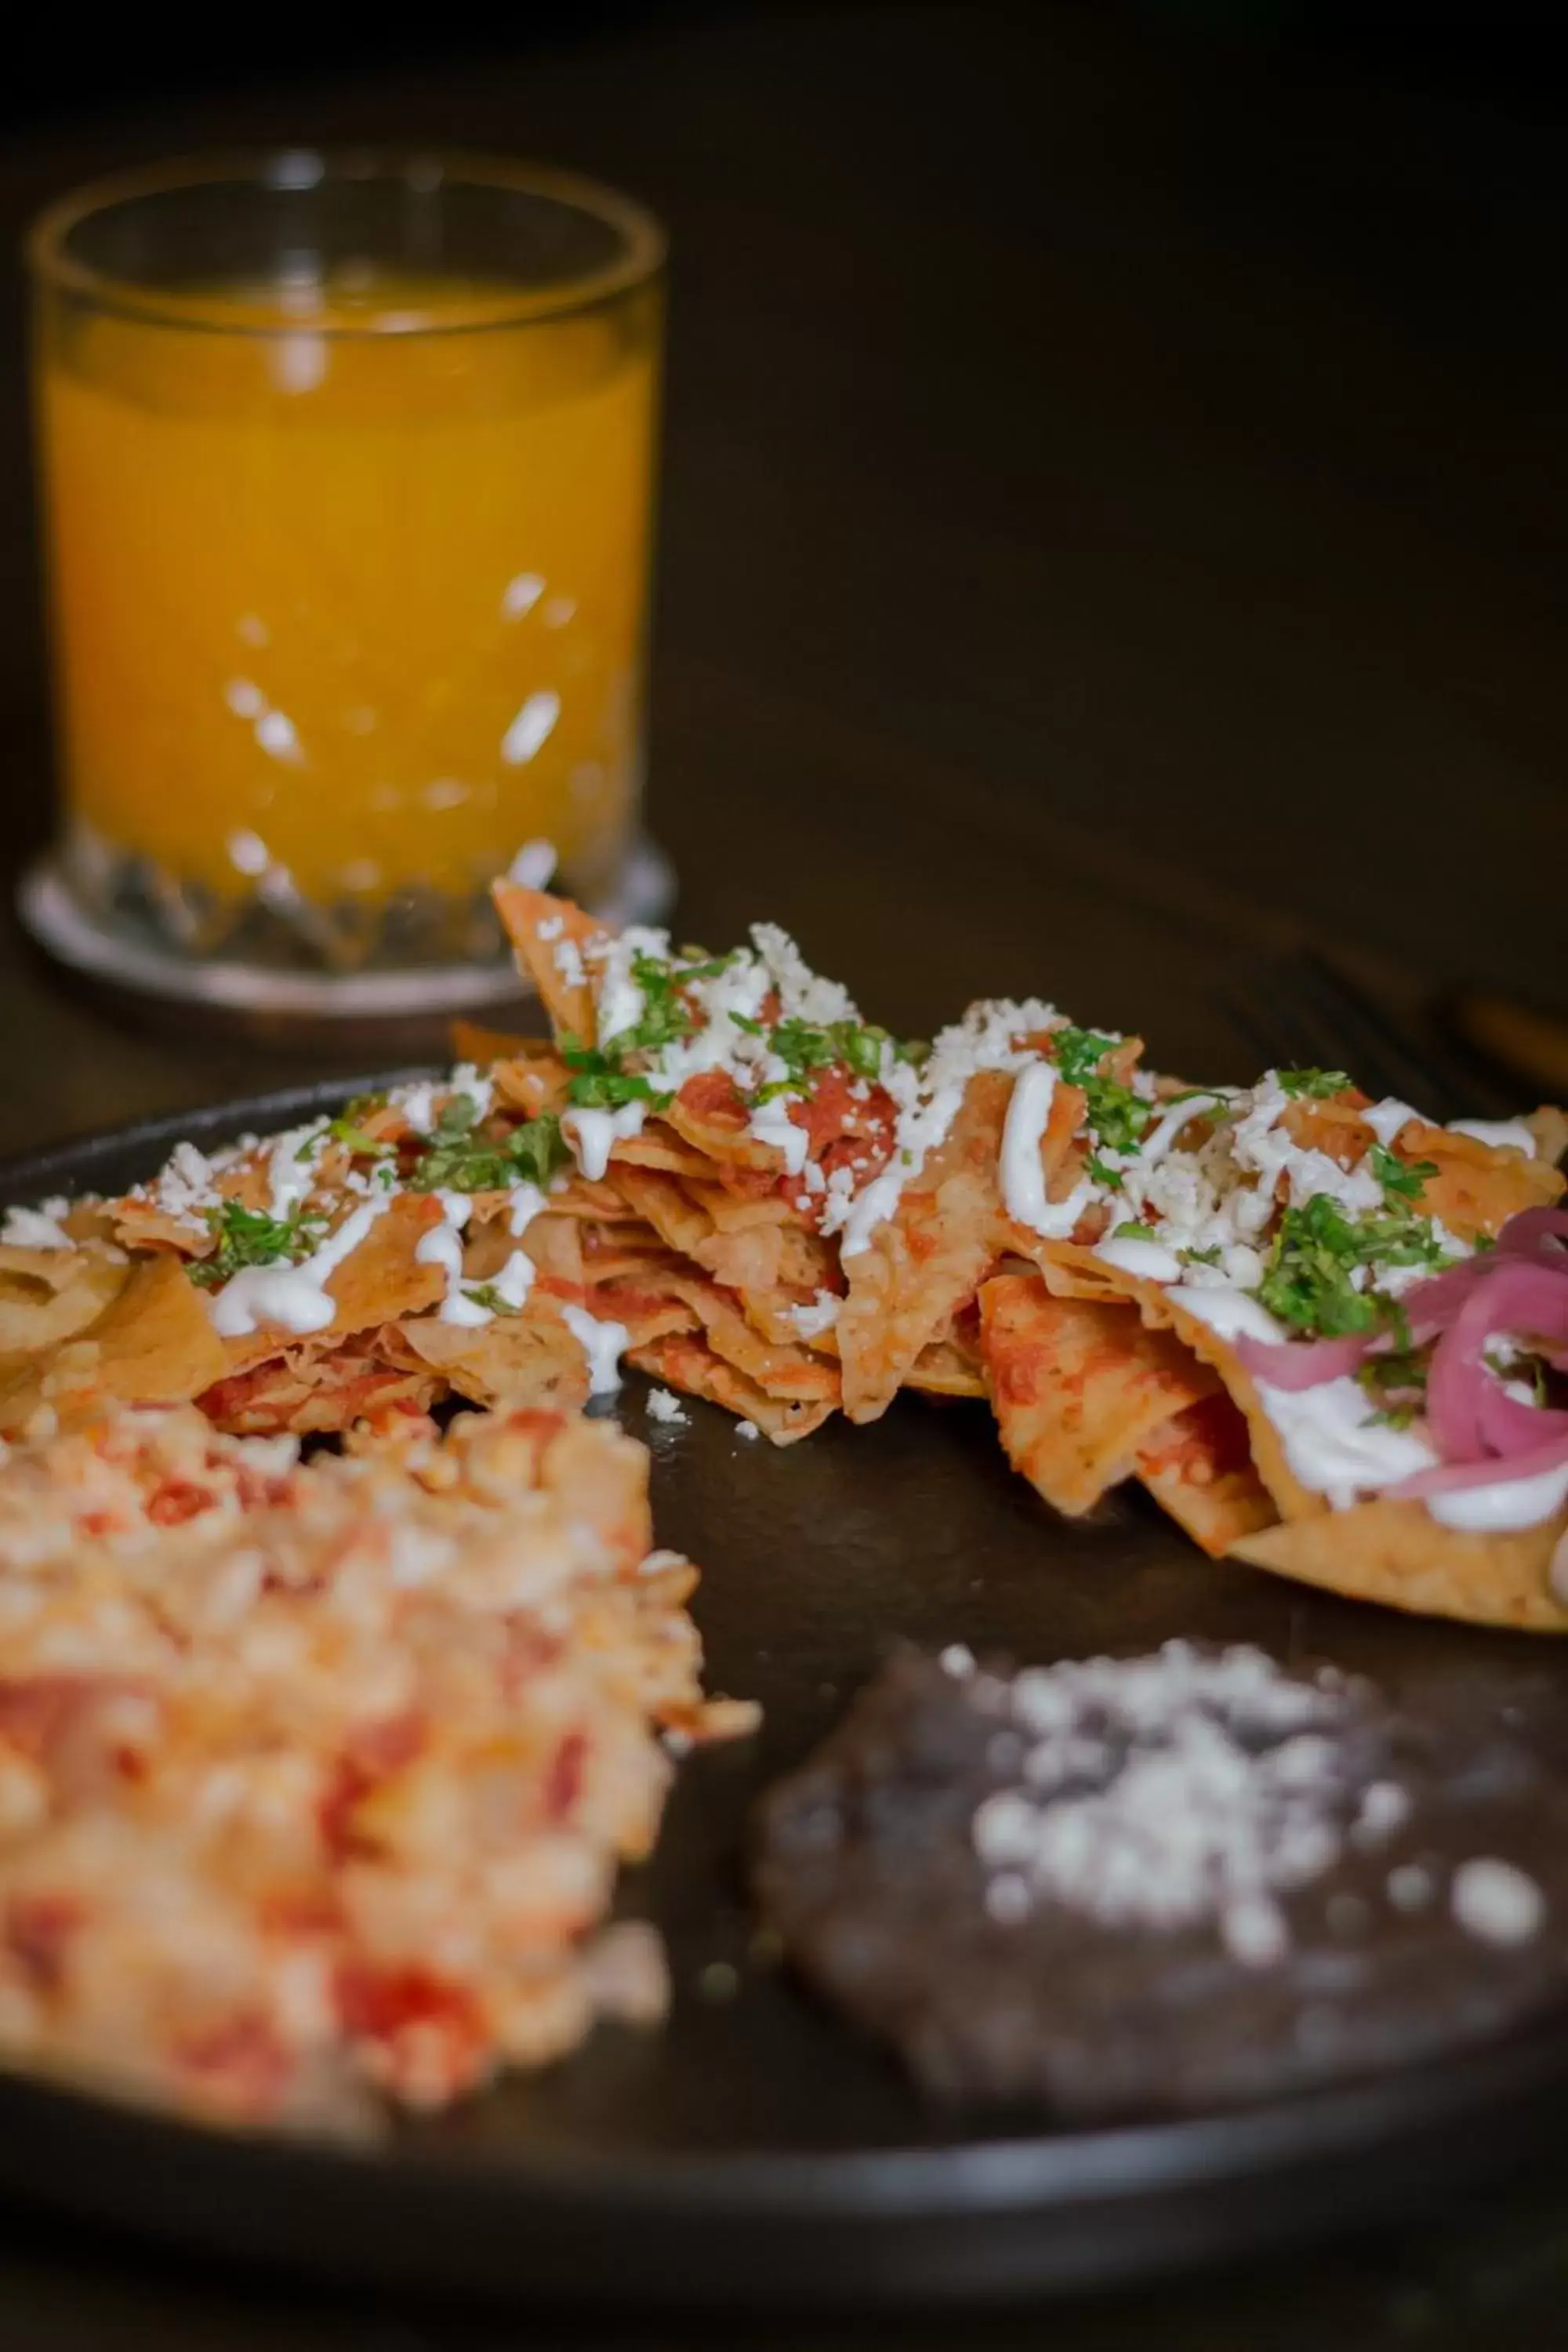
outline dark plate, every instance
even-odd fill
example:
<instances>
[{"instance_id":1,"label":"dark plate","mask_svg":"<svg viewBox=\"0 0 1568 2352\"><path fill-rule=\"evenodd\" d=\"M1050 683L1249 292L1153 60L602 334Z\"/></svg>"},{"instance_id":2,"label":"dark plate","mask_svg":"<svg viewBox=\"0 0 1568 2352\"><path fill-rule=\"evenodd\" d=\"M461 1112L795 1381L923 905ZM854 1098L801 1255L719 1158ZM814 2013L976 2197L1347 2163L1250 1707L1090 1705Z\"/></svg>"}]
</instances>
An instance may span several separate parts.
<instances>
[{"instance_id":1,"label":"dark plate","mask_svg":"<svg viewBox=\"0 0 1568 2352\"><path fill-rule=\"evenodd\" d=\"M609 2030L550 2074L514 2080L442 2119L400 2124L370 2152L206 2132L14 2079L0 2080L0 2179L84 2212L213 2250L302 2263L353 2279L587 2301L749 2302L1004 2297L1132 2277L1379 2219L1525 2156L1563 2127L1568 2020L1451 2063L1237 2115L1091 2134L971 2128L927 2114L892 2065L752 1956L740 1869L746 1812L757 1790L816 1743L895 1638L1005 1648L1027 1660L1149 1647L1177 1633L1338 1662L1418 1706L1426 1693L1508 1724L1568 1769L1568 1659L1552 1643L1402 1619L1204 1560L1150 1508L1120 1500L1089 1527L1064 1527L1005 1469L984 1410L904 1401L870 1430L835 1424L788 1453L741 1439L727 1415L693 1404L688 1429L645 1428L640 1382L622 1401L626 1425L652 1442L658 1538L704 1564L697 1603L712 1687L761 1699L766 1726L757 1741L698 1756L681 1772L655 1861L626 1882L625 1908L657 1918L669 1942L677 1992L669 2030L652 2037ZM181 1135L205 1144L305 1118L356 1090L338 1081L89 1139L0 1168L0 1202L125 1184L153 1171Z\"/></svg>"}]
</instances>

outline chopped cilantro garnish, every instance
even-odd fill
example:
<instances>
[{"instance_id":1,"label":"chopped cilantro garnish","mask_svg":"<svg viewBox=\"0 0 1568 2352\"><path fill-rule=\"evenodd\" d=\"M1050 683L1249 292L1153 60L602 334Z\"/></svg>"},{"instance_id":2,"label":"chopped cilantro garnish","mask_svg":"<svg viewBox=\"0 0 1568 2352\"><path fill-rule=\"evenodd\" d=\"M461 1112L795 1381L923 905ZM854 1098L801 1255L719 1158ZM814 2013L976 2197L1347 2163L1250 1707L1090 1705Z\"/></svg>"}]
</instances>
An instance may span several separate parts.
<instances>
[{"instance_id":1,"label":"chopped cilantro garnish","mask_svg":"<svg viewBox=\"0 0 1568 2352\"><path fill-rule=\"evenodd\" d=\"M1150 1120L1152 1108L1131 1088L1102 1074L1100 1066L1106 1055L1116 1049L1117 1040L1104 1034L1066 1026L1052 1034L1058 1068L1068 1082L1084 1090L1088 1122L1097 1142L1107 1150L1129 1151L1134 1149ZM1100 1171L1092 1160L1090 1167L1098 1176ZM1111 1181L1110 1176L1100 1175L1101 1181Z\"/></svg>"},{"instance_id":2,"label":"chopped cilantro garnish","mask_svg":"<svg viewBox=\"0 0 1568 2352\"><path fill-rule=\"evenodd\" d=\"M753 1098L760 1103L804 1088L814 1072L838 1064L846 1065L858 1077L875 1081L881 1072L883 1049L893 1042L883 1028L846 1019L818 1027L793 1015L776 1025L768 1036L769 1049L786 1065L789 1076L763 1086Z\"/></svg>"},{"instance_id":3,"label":"chopped cilantro garnish","mask_svg":"<svg viewBox=\"0 0 1568 2352\"><path fill-rule=\"evenodd\" d=\"M1088 1171L1094 1180L1113 1191L1121 1189L1123 1182L1123 1171L1098 1155L1090 1154L1087 1161Z\"/></svg>"},{"instance_id":4,"label":"chopped cilantro garnish","mask_svg":"<svg viewBox=\"0 0 1568 2352\"><path fill-rule=\"evenodd\" d=\"M1405 1345L1366 1360L1354 1375L1374 1405L1371 1419L1399 1430L1409 1426L1424 1405L1429 1354Z\"/></svg>"},{"instance_id":5,"label":"chopped cilantro garnish","mask_svg":"<svg viewBox=\"0 0 1568 2352\"><path fill-rule=\"evenodd\" d=\"M1380 1320L1376 1301L1353 1286L1352 1272L1363 1263L1354 1227L1328 1195L1316 1195L1301 1207L1287 1207L1259 1290L1261 1304L1282 1321L1297 1328L1337 1336L1370 1329Z\"/></svg>"},{"instance_id":6,"label":"chopped cilantro garnish","mask_svg":"<svg viewBox=\"0 0 1568 2352\"><path fill-rule=\"evenodd\" d=\"M1057 1030L1052 1036L1058 1066L1063 1077L1069 1083L1082 1087L1097 1075L1104 1056L1114 1049L1117 1041L1110 1035L1068 1025Z\"/></svg>"},{"instance_id":7,"label":"chopped cilantro garnish","mask_svg":"<svg viewBox=\"0 0 1568 2352\"><path fill-rule=\"evenodd\" d=\"M313 1249L326 1222L321 1216L300 1213L282 1220L246 1208L237 1201L226 1201L205 1213L217 1246L211 1255L188 1266L191 1279L202 1287L216 1286L246 1268L299 1262Z\"/></svg>"},{"instance_id":8,"label":"chopped cilantro garnish","mask_svg":"<svg viewBox=\"0 0 1568 2352\"><path fill-rule=\"evenodd\" d=\"M1313 1068L1278 1070L1275 1075L1281 1089L1289 1096L1322 1099L1331 1097L1350 1088L1352 1081L1345 1072Z\"/></svg>"},{"instance_id":9,"label":"chopped cilantro garnish","mask_svg":"<svg viewBox=\"0 0 1568 2352\"><path fill-rule=\"evenodd\" d=\"M330 1139L346 1148L353 1156L378 1158L390 1154L395 1147L385 1141L376 1139L349 1121L346 1116L332 1121L327 1132Z\"/></svg>"},{"instance_id":10,"label":"chopped cilantro garnish","mask_svg":"<svg viewBox=\"0 0 1568 2352\"><path fill-rule=\"evenodd\" d=\"M635 1101L646 1102L654 1108L665 1108L673 1098L672 1093L657 1091L646 1076L626 1071L613 1055L592 1049L566 1050L563 1045L563 1055L572 1074L567 1098L571 1107L587 1109L616 1109Z\"/></svg>"},{"instance_id":11,"label":"chopped cilantro garnish","mask_svg":"<svg viewBox=\"0 0 1568 2352\"><path fill-rule=\"evenodd\" d=\"M498 1316L510 1316L515 1314L520 1310L501 1296L495 1284L483 1284L465 1288L463 1295L475 1304Z\"/></svg>"},{"instance_id":12,"label":"chopped cilantro garnish","mask_svg":"<svg viewBox=\"0 0 1568 2352\"><path fill-rule=\"evenodd\" d=\"M1215 1244L1200 1247L1183 1247L1177 1254L1180 1260L1185 1264L1201 1264L1210 1265L1219 1265L1223 1255L1221 1244Z\"/></svg>"},{"instance_id":13,"label":"chopped cilantro garnish","mask_svg":"<svg viewBox=\"0 0 1568 2352\"><path fill-rule=\"evenodd\" d=\"M626 1066L631 1055L655 1055L692 1034L700 1021L682 993L689 983L716 977L730 968L741 950L718 958L703 958L698 950L684 950L686 961L668 963L643 953L633 955L632 976L642 993L642 1013L637 1023L589 1048L570 1034L562 1037L562 1051L572 1074L568 1100L578 1108L613 1108L641 1099L660 1109L672 1098L646 1076ZM918 1060L928 1049L922 1045L897 1046L884 1029L847 1019L820 1026L792 1015L771 1029L756 1016L731 1012L732 1025L747 1035L765 1039L772 1053L784 1065L786 1075L761 1087L752 1099L759 1103L805 1088L813 1073L842 1063L858 1077L873 1081L880 1076L884 1049L890 1048L902 1059Z\"/></svg>"},{"instance_id":14,"label":"chopped cilantro garnish","mask_svg":"<svg viewBox=\"0 0 1568 2352\"><path fill-rule=\"evenodd\" d=\"M409 1176L410 1187L418 1191L449 1190L466 1193L511 1189L523 1181L532 1181L544 1189L569 1156L556 1114L544 1114L492 1140L476 1132L476 1107L470 1097L458 1097L442 1109L426 1150Z\"/></svg>"},{"instance_id":15,"label":"chopped cilantro garnish","mask_svg":"<svg viewBox=\"0 0 1568 2352\"><path fill-rule=\"evenodd\" d=\"M691 1034L698 1024L697 1017L684 1001L683 989L692 982L717 977L730 966L734 955L704 959L692 950L697 960L669 964L644 952L633 953L632 976L643 995L643 1010L637 1023L602 1041L605 1051L621 1064L628 1053L641 1051L655 1054Z\"/></svg>"},{"instance_id":16,"label":"chopped cilantro garnish","mask_svg":"<svg viewBox=\"0 0 1568 2352\"><path fill-rule=\"evenodd\" d=\"M1317 1194L1302 1205L1285 1209L1258 1295L1265 1307L1298 1330L1337 1336L1373 1329L1380 1323L1404 1321L1395 1305L1355 1286L1356 1270L1379 1265L1439 1266L1447 1262L1428 1222L1403 1202L1384 1213L1352 1219L1330 1195Z\"/></svg>"},{"instance_id":17,"label":"chopped cilantro garnish","mask_svg":"<svg viewBox=\"0 0 1568 2352\"><path fill-rule=\"evenodd\" d=\"M1384 1212L1362 1218L1356 1225L1365 1263L1398 1266L1419 1266L1436 1270L1450 1263L1429 1217L1422 1215L1414 1205L1396 1199Z\"/></svg>"},{"instance_id":18,"label":"chopped cilantro garnish","mask_svg":"<svg viewBox=\"0 0 1568 2352\"><path fill-rule=\"evenodd\" d=\"M681 975L673 968L642 952L633 957L632 976L644 994L642 1016L632 1027L605 1041L621 1056L633 1049L656 1053L690 1034L697 1023L679 993Z\"/></svg>"},{"instance_id":19,"label":"chopped cilantro garnish","mask_svg":"<svg viewBox=\"0 0 1568 2352\"><path fill-rule=\"evenodd\" d=\"M1429 1160L1412 1163L1405 1163L1390 1150L1379 1143L1373 1143L1369 1156L1373 1172L1382 1185L1386 1195L1415 1202L1421 1198L1426 1181L1439 1173L1437 1164Z\"/></svg>"},{"instance_id":20,"label":"chopped cilantro garnish","mask_svg":"<svg viewBox=\"0 0 1568 2352\"><path fill-rule=\"evenodd\" d=\"M512 1132L506 1146L519 1178L533 1181L542 1190L547 1190L554 1175L568 1162L572 1155L562 1133L559 1115L543 1112Z\"/></svg>"},{"instance_id":21,"label":"chopped cilantro garnish","mask_svg":"<svg viewBox=\"0 0 1568 2352\"><path fill-rule=\"evenodd\" d=\"M1137 1220L1125 1220L1113 1227L1110 1237L1114 1240L1127 1240L1148 1242L1155 1239L1150 1228Z\"/></svg>"}]
</instances>

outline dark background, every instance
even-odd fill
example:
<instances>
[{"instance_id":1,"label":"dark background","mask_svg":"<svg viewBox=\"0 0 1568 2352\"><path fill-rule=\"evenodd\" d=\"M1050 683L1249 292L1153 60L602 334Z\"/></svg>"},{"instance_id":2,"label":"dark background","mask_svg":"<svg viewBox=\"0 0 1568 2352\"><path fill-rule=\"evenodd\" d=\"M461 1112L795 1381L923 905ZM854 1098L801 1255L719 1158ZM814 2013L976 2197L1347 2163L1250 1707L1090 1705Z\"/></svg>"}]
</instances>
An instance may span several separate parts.
<instances>
[{"instance_id":1,"label":"dark background","mask_svg":"<svg viewBox=\"0 0 1568 2352\"><path fill-rule=\"evenodd\" d=\"M1478 982L1567 1012L1568 699L1563 688L1568 425L1568 98L1555 8L1232 5L766 6L429 7L421 17L300 7L36 19L0 85L0 238L73 181L151 156L232 142L416 141L524 153L622 182L666 216L675 254L651 764L651 816L682 872L682 929L723 943L759 913L784 919L879 1018L915 1034L977 992L1041 991L1085 1018L1145 1028L1165 1066L1242 1078L1247 1052L1233 1011L1258 956L1303 939L1333 949L1401 1013ZM1254 2347L1561 2345L1568 2185L1540 2178L1440 2222L1296 2266L988 2334L1064 2347ZM167 2268L22 2216L0 2222L0 2347L460 2352L576 2339L570 2326L380 2310ZM306 1055L163 1038L67 996L0 928L1 1149L296 1076ZM19 270L0 346L0 885L48 830L47 703L30 529Z\"/></svg>"}]
</instances>

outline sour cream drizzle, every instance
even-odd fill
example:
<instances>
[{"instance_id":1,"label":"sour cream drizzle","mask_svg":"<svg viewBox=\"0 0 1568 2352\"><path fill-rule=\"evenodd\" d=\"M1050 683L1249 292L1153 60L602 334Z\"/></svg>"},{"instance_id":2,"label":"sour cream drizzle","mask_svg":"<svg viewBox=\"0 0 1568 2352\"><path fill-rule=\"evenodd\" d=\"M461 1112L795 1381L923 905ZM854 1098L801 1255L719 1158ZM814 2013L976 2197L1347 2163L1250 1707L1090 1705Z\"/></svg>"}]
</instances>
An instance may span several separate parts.
<instances>
[{"instance_id":1,"label":"sour cream drizzle","mask_svg":"<svg viewBox=\"0 0 1568 2352\"><path fill-rule=\"evenodd\" d=\"M1005 1124L1001 1157L1002 1191L1009 1216L1045 1238L1068 1238L1083 1212L1098 1195L1091 1181L1080 1181L1063 1201L1049 1200L1042 1157L1042 1145L1057 1088L1058 1074L1054 1064L1042 1058L1029 1061L1016 1078Z\"/></svg>"},{"instance_id":2,"label":"sour cream drizzle","mask_svg":"<svg viewBox=\"0 0 1568 2352\"><path fill-rule=\"evenodd\" d=\"M615 1141L632 1139L643 1130L647 1106L635 1100L612 1110L584 1108L568 1110L562 1118L562 1132L573 1148L581 1171L586 1180L596 1181L604 1178L607 1170L611 1150Z\"/></svg>"},{"instance_id":3,"label":"sour cream drizzle","mask_svg":"<svg viewBox=\"0 0 1568 2352\"><path fill-rule=\"evenodd\" d=\"M609 1319L600 1320L577 1305L566 1304L562 1307L563 1319L582 1346L587 1357L591 1396L615 1392L621 1386L619 1360L630 1339L626 1326Z\"/></svg>"},{"instance_id":4,"label":"sour cream drizzle","mask_svg":"<svg viewBox=\"0 0 1568 2352\"><path fill-rule=\"evenodd\" d=\"M441 1266L446 1276L446 1292L438 1311L438 1319L447 1324L472 1328L491 1320L491 1309L468 1296L464 1288L464 1253L462 1231L472 1213L472 1201L466 1195L444 1191L437 1195L443 1213L443 1221L423 1234L414 1253L418 1263Z\"/></svg>"},{"instance_id":5,"label":"sour cream drizzle","mask_svg":"<svg viewBox=\"0 0 1568 2352\"><path fill-rule=\"evenodd\" d=\"M328 1277L363 1240L389 1203L385 1198L365 1200L310 1255L297 1265L244 1268L207 1297L212 1326L221 1338L244 1336L264 1328L275 1327L301 1335L327 1328L334 1319L337 1306L325 1286Z\"/></svg>"},{"instance_id":6,"label":"sour cream drizzle","mask_svg":"<svg viewBox=\"0 0 1568 2352\"><path fill-rule=\"evenodd\" d=\"M847 1259L867 1250L878 1227L896 1212L904 1189L920 1176L928 1157L944 1141L961 1107L970 1080L982 1071L1022 1071L1042 1062L1037 1051L1015 1045L1015 1039L1059 1027L1062 1018L1050 1004L1033 1000L987 1000L970 1008L963 1022L939 1033L924 1067L918 1071L885 1054L880 1080L899 1107L892 1155L888 1165L859 1192L835 1192L837 1178L829 1184L829 1201L820 1226L824 1234L841 1232L841 1255ZM1036 1135L1037 1150L1044 1121Z\"/></svg>"},{"instance_id":7,"label":"sour cream drizzle","mask_svg":"<svg viewBox=\"0 0 1568 2352\"><path fill-rule=\"evenodd\" d=\"M1386 1097L1377 1103L1363 1108L1358 1115L1385 1149L1391 1148L1398 1133L1409 1123L1426 1124L1420 1114L1406 1103L1393 1097Z\"/></svg>"}]
</instances>

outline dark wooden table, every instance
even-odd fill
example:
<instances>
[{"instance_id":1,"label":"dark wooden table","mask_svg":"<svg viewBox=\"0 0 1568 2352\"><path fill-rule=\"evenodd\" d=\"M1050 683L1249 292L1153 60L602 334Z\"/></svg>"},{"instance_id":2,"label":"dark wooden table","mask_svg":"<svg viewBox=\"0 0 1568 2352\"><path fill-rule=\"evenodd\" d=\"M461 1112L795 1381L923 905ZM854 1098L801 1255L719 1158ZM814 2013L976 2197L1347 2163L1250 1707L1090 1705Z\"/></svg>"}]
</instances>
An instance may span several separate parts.
<instances>
[{"instance_id":1,"label":"dark wooden table","mask_svg":"<svg viewBox=\"0 0 1568 2352\"><path fill-rule=\"evenodd\" d=\"M682 873L682 929L723 942L757 913L780 917L890 1025L917 1034L972 993L1039 989L1085 1017L1145 1028L1167 1066L1240 1077L1246 1055L1222 996L1259 951L1302 938L1335 945L1399 1002L1476 980L1567 1009L1568 699L1560 691L1568 400L1563 85L1418 50L1205 29L1187 10L936 7L676 9L524 53L74 114L62 90L53 121L0 156L0 225L8 241L44 196L111 165L229 139L412 138L533 153L629 184L669 220L676 256L651 805ZM1318 2345L1559 2346L1568 2259L1568 2166L1436 2222L1275 2269L986 2330L948 2325L921 2340L1177 2352ZM585 2339L569 2322L392 2312L279 2283L212 2276L14 2213L0 2218L0 2345L43 2352L148 2346L181 2352L471 2352ZM0 932L0 1150L299 1076L303 1051L270 1055L139 1033L71 999ZM48 827L47 706L24 485L26 448L19 289L0 372L6 507L0 539L0 704L6 872ZM623 2330L605 2345L763 2341L742 2325ZM828 2352L865 2335L828 2326L798 2333Z\"/></svg>"}]
</instances>

